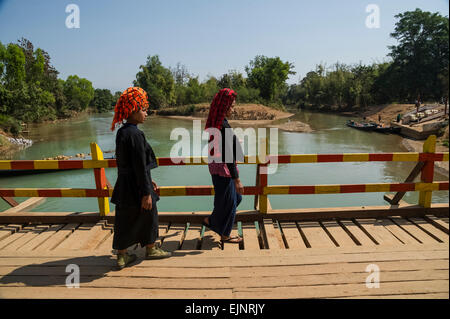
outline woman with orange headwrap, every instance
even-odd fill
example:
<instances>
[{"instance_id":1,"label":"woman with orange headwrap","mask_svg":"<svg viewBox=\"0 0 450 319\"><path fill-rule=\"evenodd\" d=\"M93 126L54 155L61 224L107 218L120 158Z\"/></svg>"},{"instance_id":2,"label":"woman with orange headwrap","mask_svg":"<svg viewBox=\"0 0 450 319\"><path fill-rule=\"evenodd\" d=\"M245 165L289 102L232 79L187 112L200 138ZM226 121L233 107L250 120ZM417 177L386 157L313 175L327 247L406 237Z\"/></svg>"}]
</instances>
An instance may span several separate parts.
<instances>
[{"instance_id":1,"label":"woman with orange headwrap","mask_svg":"<svg viewBox=\"0 0 450 319\"><path fill-rule=\"evenodd\" d=\"M130 87L123 92L119 98L115 107L115 112L111 130L114 131L117 125L123 124L116 134L116 156L118 175L111 200L116 206L113 243L113 249L118 250L117 266L121 269L136 259L136 255L127 253L127 248L137 243L141 244L142 247L146 246L146 259L152 259L169 257L172 253L166 252L155 246L155 242L158 236L158 215L156 203L159 199L156 190L157 186L152 180L150 170L157 167L156 157L144 134L137 126L145 121L149 104L146 92L142 88Z\"/></svg>"},{"instance_id":2,"label":"woman with orange headwrap","mask_svg":"<svg viewBox=\"0 0 450 319\"><path fill-rule=\"evenodd\" d=\"M210 154L209 170L212 177L215 192L214 203L214 209L211 215L203 220L203 225L218 233L221 237L222 242L235 243L241 242L242 238L238 236L230 237L235 218L236 210L242 199L243 187L239 177L239 172L236 164L236 160L243 161L243 151L226 118L230 116L237 95L235 91L226 88L219 91L215 96L211 104L205 129L211 133L220 131L220 134L211 135L210 142L214 139L213 148L214 154ZM215 140L220 136L219 141Z\"/></svg>"}]
</instances>

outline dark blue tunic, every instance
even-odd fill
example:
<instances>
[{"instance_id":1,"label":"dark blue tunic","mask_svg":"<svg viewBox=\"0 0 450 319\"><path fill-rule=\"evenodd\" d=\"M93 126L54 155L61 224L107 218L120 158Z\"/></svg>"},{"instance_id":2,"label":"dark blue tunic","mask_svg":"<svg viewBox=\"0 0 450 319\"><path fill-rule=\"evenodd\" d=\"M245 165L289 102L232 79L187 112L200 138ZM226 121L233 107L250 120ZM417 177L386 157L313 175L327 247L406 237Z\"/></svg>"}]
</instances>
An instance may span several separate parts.
<instances>
[{"instance_id":1,"label":"dark blue tunic","mask_svg":"<svg viewBox=\"0 0 450 319\"><path fill-rule=\"evenodd\" d=\"M114 228L113 249L122 250L127 248L138 242L142 246L154 243L158 236L158 216L156 202L160 198L153 189L151 174L150 170L157 167L156 157L151 147L146 140L144 133L138 129L136 125L130 124L126 124L118 130L116 137L116 158L118 171L118 175L111 200L112 203L116 204L116 211ZM142 196L151 195L152 199L152 210L143 210L141 207Z\"/></svg>"}]
</instances>

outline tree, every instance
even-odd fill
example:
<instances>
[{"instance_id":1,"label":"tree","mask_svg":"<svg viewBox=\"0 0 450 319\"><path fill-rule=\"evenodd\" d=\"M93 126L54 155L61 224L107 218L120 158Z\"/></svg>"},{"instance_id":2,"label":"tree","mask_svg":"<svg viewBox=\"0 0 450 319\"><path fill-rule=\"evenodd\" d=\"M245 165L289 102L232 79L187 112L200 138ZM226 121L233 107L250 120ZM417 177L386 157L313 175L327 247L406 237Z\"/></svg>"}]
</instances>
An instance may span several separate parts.
<instances>
[{"instance_id":1,"label":"tree","mask_svg":"<svg viewBox=\"0 0 450 319\"><path fill-rule=\"evenodd\" d=\"M116 91L113 96L112 101L112 103L113 109L116 104L122 93L121 91Z\"/></svg>"},{"instance_id":2,"label":"tree","mask_svg":"<svg viewBox=\"0 0 450 319\"><path fill-rule=\"evenodd\" d=\"M185 65L182 65L179 61L176 66L176 67L170 69L171 72L175 81L176 85L182 86L187 84L191 75L189 73Z\"/></svg>"},{"instance_id":3,"label":"tree","mask_svg":"<svg viewBox=\"0 0 450 319\"><path fill-rule=\"evenodd\" d=\"M281 92L286 86L286 81L290 74L296 74L293 70L294 66L288 62L283 62L279 57L269 58L258 54L245 68L248 76L248 84L252 87L260 90L260 94L262 98L270 102L278 99Z\"/></svg>"},{"instance_id":4,"label":"tree","mask_svg":"<svg viewBox=\"0 0 450 319\"><path fill-rule=\"evenodd\" d=\"M94 97L94 89L91 82L84 78L80 78L76 75L72 75L67 78L64 84L64 95L66 96L68 105L71 110L82 111L86 109L90 102Z\"/></svg>"},{"instance_id":5,"label":"tree","mask_svg":"<svg viewBox=\"0 0 450 319\"><path fill-rule=\"evenodd\" d=\"M148 56L146 64L140 66L141 71L136 74L136 79L133 83L134 86L138 86L144 89L149 96L149 100L150 108L157 109L161 107L165 107L174 103L175 103L175 83L171 70L162 66L158 55L153 56Z\"/></svg>"},{"instance_id":6,"label":"tree","mask_svg":"<svg viewBox=\"0 0 450 319\"><path fill-rule=\"evenodd\" d=\"M99 112L105 112L109 111L114 108L113 107L112 105L113 101L113 96L110 91L111 90L105 89L95 89L94 93L94 97L92 101L92 106Z\"/></svg>"},{"instance_id":7,"label":"tree","mask_svg":"<svg viewBox=\"0 0 450 319\"><path fill-rule=\"evenodd\" d=\"M191 78L190 78L187 84L186 93L186 99L185 104L194 104L202 102L203 98L203 95L202 88L199 82L198 77L193 77Z\"/></svg>"},{"instance_id":8,"label":"tree","mask_svg":"<svg viewBox=\"0 0 450 319\"><path fill-rule=\"evenodd\" d=\"M175 82L174 89L174 105L180 106L186 104L187 84L190 78L190 75L185 65L182 65L179 61L175 68L171 68L170 70L172 74L173 78Z\"/></svg>"},{"instance_id":9,"label":"tree","mask_svg":"<svg viewBox=\"0 0 450 319\"><path fill-rule=\"evenodd\" d=\"M403 79L398 87L404 98L411 100L415 98L418 94L426 98L434 98L439 99L444 93L439 78L439 74L442 74L449 64L449 22L448 17L443 17L438 13L424 12L417 8L415 11L408 11L394 16L400 20L396 24L395 29L391 36L399 42L398 45L389 46L390 51L389 56L393 57L393 63L391 67L391 74L398 79Z\"/></svg>"},{"instance_id":10,"label":"tree","mask_svg":"<svg viewBox=\"0 0 450 319\"><path fill-rule=\"evenodd\" d=\"M208 102L212 101L212 100L215 95L219 90L218 82L216 78L213 76L209 76L209 78L203 83L202 84L203 97L203 101Z\"/></svg>"},{"instance_id":11,"label":"tree","mask_svg":"<svg viewBox=\"0 0 450 319\"><path fill-rule=\"evenodd\" d=\"M232 88L232 79L230 75L231 74L226 73L222 75L217 84L218 84L219 89L230 88Z\"/></svg>"},{"instance_id":12,"label":"tree","mask_svg":"<svg viewBox=\"0 0 450 319\"><path fill-rule=\"evenodd\" d=\"M10 43L7 47L4 53L4 63L6 71L5 80L5 84L7 88L12 89L19 87L23 84L26 78L25 63L25 56L23 52L18 45Z\"/></svg>"}]
</instances>

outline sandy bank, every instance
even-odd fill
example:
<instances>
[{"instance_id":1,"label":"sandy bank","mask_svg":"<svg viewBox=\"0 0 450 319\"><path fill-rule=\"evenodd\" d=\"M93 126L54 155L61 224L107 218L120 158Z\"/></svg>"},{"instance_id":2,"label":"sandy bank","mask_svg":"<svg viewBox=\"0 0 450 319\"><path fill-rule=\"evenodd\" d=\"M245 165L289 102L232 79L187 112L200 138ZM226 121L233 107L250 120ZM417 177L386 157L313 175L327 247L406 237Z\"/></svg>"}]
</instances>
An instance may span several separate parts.
<instances>
[{"instance_id":1,"label":"sandy bank","mask_svg":"<svg viewBox=\"0 0 450 319\"><path fill-rule=\"evenodd\" d=\"M423 147L424 141L413 140L405 138L403 138L402 143L408 150L410 152L423 152ZM435 162L435 171L448 177L449 175L449 162ZM449 148L442 145L440 144L442 143L437 142L436 147L436 152L448 152Z\"/></svg>"},{"instance_id":2,"label":"sandy bank","mask_svg":"<svg viewBox=\"0 0 450 319\"><path fill-rule=\"evenodd\" d=\"M0 157L4 157L8 156L21 149L21 146L17 144L10 142L9 138L13 138L13 136L9 134L7 134L1 130L0 131Z\"/></svg>"},{"instance_id":3,"label":"sandy bank","mask_svg":"<svg viewBox=\"0 0 450 319\"><path fill-rule=\"evenodd\" d=\"M293 132L301 132L306 133L313 132L313 131L309 125L305 123L298 121L288 121L288 122L276 125L269 125L268 127L278 128L279 129L284 131Z\"/></svg>"},{"instance_id":4,"label":"sandy bank","mask_svg":"<svg viewBox=\"0 0 450 319\"><path fill-rule=\"evenodd\" d=\"M256 125L261 126L276 127L280 129L288 131L305 132L312 131L307 124L296 121L292 121L275 125L269 125L278 120L288 119L296 114L287 112L256 104L241 104L235 106L231 115L228 119L229 123L234 126L254 126ZM197 120L206 121L209 110L209 105L203 104L196 106L196 110L193 115L189 116L171 115L168 116L164 115L156 115L167 118L186 120Z\"/></svg>"}]
</instances>

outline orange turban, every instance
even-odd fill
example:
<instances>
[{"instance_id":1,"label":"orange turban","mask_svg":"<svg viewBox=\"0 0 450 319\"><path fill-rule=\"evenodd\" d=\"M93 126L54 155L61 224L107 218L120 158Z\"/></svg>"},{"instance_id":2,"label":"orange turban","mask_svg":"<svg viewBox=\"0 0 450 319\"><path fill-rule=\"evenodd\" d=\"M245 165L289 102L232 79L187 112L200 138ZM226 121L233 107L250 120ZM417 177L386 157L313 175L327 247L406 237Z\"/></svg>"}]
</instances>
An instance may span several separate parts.
<instances>
[{"instance_id":1,"label":"orange turban","mask_svg":"<svg viewBox=\"0 0 450 319\"><path fill-rule=\"evenodd\" d=\"M114 118L112 123L111 130L112 132L116 128L116 124L122 124L124 120L128 118L132 113L141 109L146 110L149 105L147 93L141 88L137 87L130 87L125 90L121 95L118 100L115 106L115 111Z\"/></svg>"}]
</instances>

